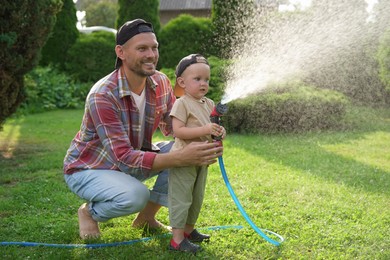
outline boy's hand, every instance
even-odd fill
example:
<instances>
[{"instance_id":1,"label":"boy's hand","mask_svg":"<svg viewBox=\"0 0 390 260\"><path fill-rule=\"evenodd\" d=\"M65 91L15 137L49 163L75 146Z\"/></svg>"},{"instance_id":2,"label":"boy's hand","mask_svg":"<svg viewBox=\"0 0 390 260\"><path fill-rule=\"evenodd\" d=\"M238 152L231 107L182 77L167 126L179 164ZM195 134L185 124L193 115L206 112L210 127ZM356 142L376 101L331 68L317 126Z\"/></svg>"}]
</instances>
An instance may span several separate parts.
<instances>
[{"instance_id":1,"label":"boy's hand","mask_svg":"<svg viewBox=\"0 0 390 260\"><path fill-rule=\"evenodd\" d=\"M220 135L222 140L223 139L226 137L226 131L224 127L223 126L219 126L221 127L221 132L222 134Z\"/></svg>"},{"instance_id":2,"label":"boy's hand","mask_svg":"<svg viewBox=\"0 0 390 260\"><path fill-rule=\"evenodd\" d=\"M215 123L210 123L204 126L207 130L208 134L215 136L223 136L224 132L226 135L226 132L223 127Z\"/></svg>"}]
</instances>

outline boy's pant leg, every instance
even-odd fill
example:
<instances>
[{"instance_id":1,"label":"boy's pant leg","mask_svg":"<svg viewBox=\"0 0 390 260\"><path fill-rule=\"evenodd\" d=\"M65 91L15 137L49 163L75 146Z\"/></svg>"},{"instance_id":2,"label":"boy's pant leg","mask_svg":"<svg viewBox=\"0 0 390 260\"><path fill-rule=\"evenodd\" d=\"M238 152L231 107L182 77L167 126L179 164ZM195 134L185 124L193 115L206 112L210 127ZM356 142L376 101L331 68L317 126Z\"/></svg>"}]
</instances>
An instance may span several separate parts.
<instances>
[{"instance_id":1,"label":"boy's pant leg","mask_svg":"<svg viewBox=\"0 0 390 260\"><path fill-rule=\"evenodd\" d=\"M157 178L153 187L150 191L150 198L149 200L153 202L163 206L168 207L168 175L169 169L162 170L164 171L159 172ZM160 142L156 144L160 149L160 153L167 153L170 151L173 144L173 141L166 141L164 142Z\"/></svg>"},{"instance_id":2,"label":"boy's pant leg","mask_svg":"<svg viewBox=\"0 0 390 260\"><path fill-rule=\"evenodd\" d=\"M184 228L188 218L189 210L192 204L193 198L193 190L197 175L195 167L180 167L176 168L169 173L169 194L168 198L169 206L169 214L170 226L173 228Z\"/></svg>"},{"instance_id":3,"label":"boy's pant leg","mask_svg":"<svg viewBox=\"0 0 390 260\"><path fill-rule=\"evenodd\" d=\"M199 216L203 202L204 198L206 183L208 171L208 167L206 166L199 166L201 167L196 167L197 173L196 181L195 182L193 188L192 198L192 202L191 206L188 211L188 215L186 224L195 225Z\"/></svg>"}]
</instances>

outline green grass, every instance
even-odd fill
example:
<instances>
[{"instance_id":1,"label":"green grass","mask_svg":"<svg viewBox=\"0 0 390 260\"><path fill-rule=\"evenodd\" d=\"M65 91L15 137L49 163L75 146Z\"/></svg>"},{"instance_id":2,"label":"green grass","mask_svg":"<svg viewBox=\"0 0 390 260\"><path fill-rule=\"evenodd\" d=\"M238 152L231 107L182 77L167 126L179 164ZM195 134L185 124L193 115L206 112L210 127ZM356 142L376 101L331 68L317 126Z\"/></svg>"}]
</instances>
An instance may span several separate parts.
<instances>
[{"instance_id":1,"label":"green grass","mask_svg":"<svg viewBox=\"0 0 390 260\"><path fill-rule=\"evenodd\" d=\"M206 196L198 224L199 228L230 225L242 225L243 229L203 230L213 235L210 243L203 245L204 251L196 255L201 259L390 259L390 109L353 108L348 113L347 124L350 130L337 132L321 132L298 134L244 136L230 134L224 143L224 163L231 185L249 216L258 227L273 231L283 236L285 240L280 247L275 247L257 235L246 222L237 209L227 190L217 164L210 167ZM21 241L64 244L85 244L78 236L77 210L82 200L69 191L63 180L62 171L62 160L70 142L79 127L83 110L60 110L8 120L0 134L0 241ZM149 241L128 245L95 249L75 248L0 246L0 258L6 259L196 259L192 256L167 251L169 236L159 236ZM143 231L130 228L134 215L115 219L100 225L103 234L101 238L87 243L106 243L135 240L144 236ZM168 212L164 207L157 217L168 225ZM156 139L162 139L161 135L156 135Z\"/></svg>"}]
</instances>

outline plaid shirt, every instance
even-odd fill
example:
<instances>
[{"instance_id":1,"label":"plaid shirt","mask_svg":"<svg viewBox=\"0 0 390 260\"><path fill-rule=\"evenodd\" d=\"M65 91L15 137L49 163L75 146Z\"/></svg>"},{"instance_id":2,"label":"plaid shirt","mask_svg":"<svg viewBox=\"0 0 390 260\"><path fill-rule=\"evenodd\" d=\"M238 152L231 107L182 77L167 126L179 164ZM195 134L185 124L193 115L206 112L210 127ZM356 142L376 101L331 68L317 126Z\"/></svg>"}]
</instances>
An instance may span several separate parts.
<instances>
[{"instance_id":1,"label":"plaid shirt","mask_svg":"<svg viewBox=\"0 0 390 260\"><path fill-rule=\"evenodd\" d=\"M169 115L175 99L169 79L164 74L157 72L152 76L147 78L145 92L146 103L145 108L145 119L139 118L139 112L131 93L124 73L119 69L106 76L93 86L86 100L85 111L80 130L73 139L64 160L64 174L71 174L77 171L89 169L109 169L121 171L130 174L141 174L149 176L156 153L147 151L152 149L152 136L158 127L165 136L172 134L172 128L171 119ZM142 120L144 120L144 129L140 129ZM140 140L143 131L144 140Z\"/></svg>"}]
</instances>

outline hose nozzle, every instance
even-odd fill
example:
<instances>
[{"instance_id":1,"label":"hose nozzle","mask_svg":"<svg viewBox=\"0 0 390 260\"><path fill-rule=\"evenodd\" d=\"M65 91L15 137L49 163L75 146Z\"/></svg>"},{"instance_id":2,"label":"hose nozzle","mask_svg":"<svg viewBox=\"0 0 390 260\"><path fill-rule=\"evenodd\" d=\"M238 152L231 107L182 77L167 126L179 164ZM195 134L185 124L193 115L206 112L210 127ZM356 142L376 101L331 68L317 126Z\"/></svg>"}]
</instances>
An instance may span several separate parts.
<instances>
[{"instance_id":1,"label":"hose nozzle","mask_svg":"<svg viewBox=\"0 0 390 260\"><path fill-rule=\"evenodd\" d=\"M210 121L219 125L221 125L221 116L227 113L228 109L227 105L226 104L218 103L214 108L210 115ZM213 140L221 141L221 137L219 136L214 136L212 135Z\"/></svg>"},{"instance_id":2,"label":"hose nozzle","mask_svg":"<svg viewBox=\"0 0 390 260\"><path fill-rule=\"evenodd\" d=\"M210 115L210 119L212 123L216 123L220 125L220 117L226 113L227 113L228 109L227 105L226 104L218 103L214 108Z\"/></svg>"}]
</instances>

